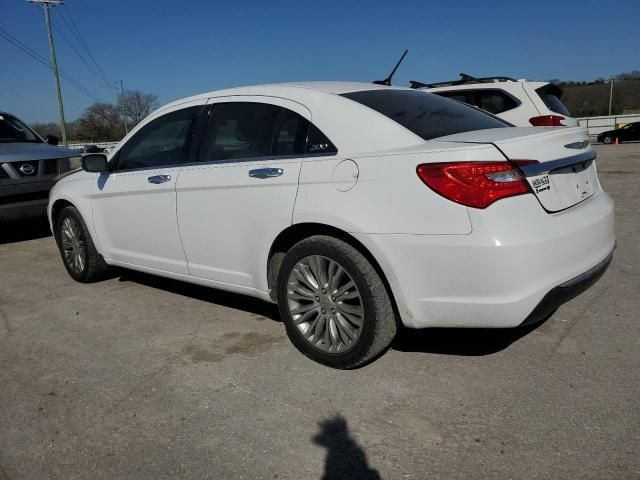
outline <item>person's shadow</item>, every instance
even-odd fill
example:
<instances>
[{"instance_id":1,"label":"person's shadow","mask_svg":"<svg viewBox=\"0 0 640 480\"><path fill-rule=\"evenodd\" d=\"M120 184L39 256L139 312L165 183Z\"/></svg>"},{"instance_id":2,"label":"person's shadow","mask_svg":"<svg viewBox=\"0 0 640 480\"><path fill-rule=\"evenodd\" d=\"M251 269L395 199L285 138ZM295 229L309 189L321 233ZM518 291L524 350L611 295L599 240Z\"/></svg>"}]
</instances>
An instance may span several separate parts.
<instances>
[{"instance_id":1,"label":"person's shadow","mask_svg":"<svg viewBox=\"0 0 640 480\"><path fill-rule=\"evenodd\" d=\"M325 420L318 423L320 430L312 439L314 443L327 449L324 472L322 478L324 480L341 480L345 479L360 480L381 480L378 471L370 468L367 461L366 453L350 435L346 421L340 414Z\"/></svg>"}]
</instances>

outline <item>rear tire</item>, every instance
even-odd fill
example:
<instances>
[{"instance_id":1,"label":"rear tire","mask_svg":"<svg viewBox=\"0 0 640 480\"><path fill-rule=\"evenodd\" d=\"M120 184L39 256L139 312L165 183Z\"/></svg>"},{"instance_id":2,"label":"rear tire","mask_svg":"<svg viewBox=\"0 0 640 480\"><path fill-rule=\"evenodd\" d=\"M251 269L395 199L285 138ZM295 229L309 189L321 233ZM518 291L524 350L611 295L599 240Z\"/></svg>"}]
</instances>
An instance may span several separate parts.
<instances>
[{"instance_id":1,"label":"rear tire","mask_svg":"<svg viewBox=\"0 0 640 480\"><path fill-rule=\"evenodd\" d=\"M609 144L613 143L613 140L611 136L605 136L603 139L603 143L605 144Z\"/></svg>"},{"instance_id":2,"label":"rear tire","mask_svg":"<svg viewBox=\"0 0 640 480\"><path fill-rule=\"evenodd\" d=\"M290 340L306 356L317 362L338 369L348 369L361 366L371 361L388 348L396 334L397 328L396 316L384 283L370 262L357 250L347 243L332 237L319 235L310 237L294 245L284 257L278 276L277 289L278 306Z\"/></svg>"},{"instance_id":3,"label":"rear tire","mask_svg":"<svg viewBox=\"0 0 640 480\"><path fill-rule=\"evenodd\" d=\"M101 279L108 268L103 259L96 249L86 225L77 209L72 206L67 206L60 213L56 221L55 236L64 265L70 276L75 280L82 283L89 283Z\"/></svg>"}]
</instances>

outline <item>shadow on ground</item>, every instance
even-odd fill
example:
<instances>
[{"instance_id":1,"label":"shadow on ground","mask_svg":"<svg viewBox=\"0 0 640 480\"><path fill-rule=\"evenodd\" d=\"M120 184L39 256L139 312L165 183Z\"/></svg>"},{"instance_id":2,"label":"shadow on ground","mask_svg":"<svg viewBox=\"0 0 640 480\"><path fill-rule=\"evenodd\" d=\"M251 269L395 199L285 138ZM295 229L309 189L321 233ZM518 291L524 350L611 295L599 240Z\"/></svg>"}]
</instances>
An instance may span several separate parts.
<instances>
[{"instance_id":1,"label":"shadow on ground","mask_svg":"<svg viewBox=\"0 0 640 480\"><path fill-rule=\"evenodd\" d=\"M51 232L46 218L38 218L33 220L2 223L0 226L0 244L5 244L14 243L42 238L51 236Z\"/></svg>"},{"instance_id":2,"label":"shadow on ground","mask_svg":"<svg viewBox=\"0 0 640 480\"><path fill-rule=\"evenodd\" d=\"M544 321L534 325L505 329L485 329L437 328L416 330L405 328L401 329L392 344L391 348L398 351L407 352L419 352L449 355L472 356L481 356L493 354L505 349L518 340L542 325Z\"/></svg>"},{"instance_id":3,"label":"shadow on ground","mask_svg":"<svg viewBox=\"0 0 640 480\"><path fill-rule=\"evenodd\" d=\"M540 326L546 319L538 324L508 329L476 329L448 328L416 329L401 328L391 346L395 350L405 352L417 352L448 355L471 356L481 356L493 354L505 349ZM114 269L110 277L118 277L119 282L132 282L202 301L259 315L280 322L280 316L276 305L247 296L133 271Z\"/></svg>"},{"instance_id":4,"label":"shadow on ground","mask_svg":"<svg viewBox=\"0 0 640 480\"><path fill-rule=\"evenodd\" d=\"M164 290L172 293L206 302L252 313L280 322L280 318L277 306L273 304L248 296L219 290L210 287L206 287L179 281L133 271L121 270L114 270L115 276L119 276L119 282L133 282L153 288Z\"/></svg>"},{"instance_id":5,"label":"shadow on ground","mask_svg":"<svg viewBox=\"0 0 640 480\"><path fill-rule=\"evenodd\" d=\"M318 423L320 430L312 439L314 443L327 449L324 472L321 480L340 480L344 479L359 480L380 480L381 478L377 471L369 467L366 454L362 447L351 437L346 420L340 414L322 421Z\"/></svg>"}]
</instances>

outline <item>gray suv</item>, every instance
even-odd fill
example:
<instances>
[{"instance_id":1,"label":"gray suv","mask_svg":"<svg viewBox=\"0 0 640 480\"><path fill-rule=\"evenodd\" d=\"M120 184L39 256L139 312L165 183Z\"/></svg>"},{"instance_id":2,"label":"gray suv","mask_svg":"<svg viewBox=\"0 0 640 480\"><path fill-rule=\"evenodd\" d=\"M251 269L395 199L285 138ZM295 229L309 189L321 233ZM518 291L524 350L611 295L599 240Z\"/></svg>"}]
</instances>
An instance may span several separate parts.
<instances>
[{"instance_id":1,"label":"gray suv","mask_svg":"<svg viewBox=\"0 0 640 480\"><path fill-rule=\"evenodd\" d=\"M13 115L0 111L0 222L45 215L49 192L54 182L55 177L70 170L72 166L81 161L80 154L74 150L58 147L58 139L54 136L47 136L45 141L28 126Z\"/></svg>"}]
</instances>

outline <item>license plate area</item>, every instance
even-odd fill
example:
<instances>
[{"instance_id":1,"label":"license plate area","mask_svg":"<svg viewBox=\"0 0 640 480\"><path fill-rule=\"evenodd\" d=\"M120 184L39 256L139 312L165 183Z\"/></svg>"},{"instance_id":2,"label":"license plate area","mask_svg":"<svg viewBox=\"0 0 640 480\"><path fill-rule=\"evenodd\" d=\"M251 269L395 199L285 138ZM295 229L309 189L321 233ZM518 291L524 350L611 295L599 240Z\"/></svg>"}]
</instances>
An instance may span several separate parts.
<instances>
[{"instance_id":1,"label":"license plate area","mask_svg":"<svg viewBox=\"0 0 640 480\"><path fill-rule=\"evenodd\" d=\"M547 173L527 178L534 193L547 211L554 212L568 208L590 197L595 193L597 184L597 176L593 161L585 161L553 170Z\"/></svg>"}]
</instances>

